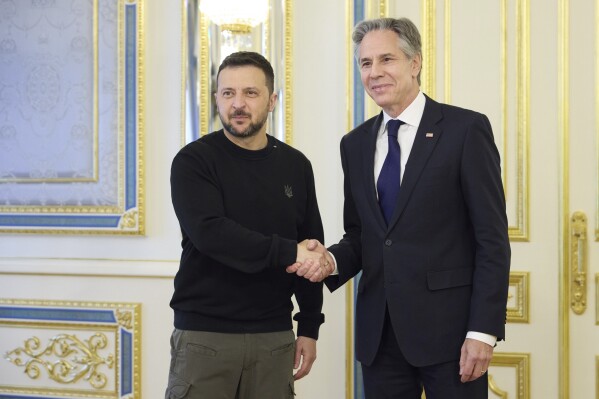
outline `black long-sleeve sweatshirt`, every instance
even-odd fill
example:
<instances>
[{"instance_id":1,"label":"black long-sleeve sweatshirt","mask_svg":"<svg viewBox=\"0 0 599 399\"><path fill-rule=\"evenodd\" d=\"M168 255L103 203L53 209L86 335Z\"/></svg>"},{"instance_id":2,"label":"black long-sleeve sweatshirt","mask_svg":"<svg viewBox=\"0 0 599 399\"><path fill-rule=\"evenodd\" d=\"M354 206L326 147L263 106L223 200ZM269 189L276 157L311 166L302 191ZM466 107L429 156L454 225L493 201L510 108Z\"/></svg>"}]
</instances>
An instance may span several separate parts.
<instances>
[{"instance_id":1,"label":"black long-sleeve sweatshirt","mask_svg":"<svg viewBox=\"0 0 599 399\"><path fill-rule=\"evenodd\" d=\"M179 329L229 333L257 333L281 331L292 329L291 314L293 310L291 297L294 293L300 310L293 318L298 321L297 335L317 338L320 324L325 320L321 312L323 297L321 283L312 283L302 277L286 273L285 268L296 261L298 241L313 237L323 242L323 229L316 198L313 173L310 162L302 153L269 135L267 148L255 151L243 149L231 142L221 130L207 135L185 146L174 158L171 171L171 193L174 208L182 230L182 253L180 267L175 279L175 291L170 304L175 313L175 327Z\"/></svg>"}]
</instances>

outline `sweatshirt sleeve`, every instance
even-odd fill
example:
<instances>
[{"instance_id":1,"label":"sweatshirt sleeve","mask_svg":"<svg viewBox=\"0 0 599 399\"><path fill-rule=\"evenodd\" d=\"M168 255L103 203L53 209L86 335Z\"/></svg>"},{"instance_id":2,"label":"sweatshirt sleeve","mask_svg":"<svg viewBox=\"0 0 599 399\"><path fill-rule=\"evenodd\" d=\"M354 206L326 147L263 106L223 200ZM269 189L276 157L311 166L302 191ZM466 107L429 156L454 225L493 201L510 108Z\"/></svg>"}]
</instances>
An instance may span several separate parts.
<instances>
[{"instance_id":1,"label":"sweatshirt sleeve","mask_svg":"<svg viewBox=\"0 0 599 399\"><path fill-rule=\"evenodd\" d=\"M298 323L297 335L311 338L318 339L319 327L324 321L324 314L322 314L323 296L323 283L313 283L303 277L295 276L295 295L299 308L299 312L293 317ZM299 236L299 240L310 239L316 239L324 244L324 233L316 196L313 172L310 164L307 160L306 174L307 200L307 208L305 221L301 227Z\"/></svg>"},{"instance_id":2,"label":"sweatshirt sleeve","mask_svg":"<svg viewBox=\"0 0 599 399\"><path fill-rule=\"evenodd\" d=\"M285 239L276 234L268 236L249 229L225 216L221 191L214 171L209 162L198 152L185 147L174 158L171 169L171 195L174 209L184 235L184 241L188 239L198 251L227 266L244 273L257 273L269 268L283 267L295 262L297 254L297 244L294 240Z\"/></svg>"}]
</instances>

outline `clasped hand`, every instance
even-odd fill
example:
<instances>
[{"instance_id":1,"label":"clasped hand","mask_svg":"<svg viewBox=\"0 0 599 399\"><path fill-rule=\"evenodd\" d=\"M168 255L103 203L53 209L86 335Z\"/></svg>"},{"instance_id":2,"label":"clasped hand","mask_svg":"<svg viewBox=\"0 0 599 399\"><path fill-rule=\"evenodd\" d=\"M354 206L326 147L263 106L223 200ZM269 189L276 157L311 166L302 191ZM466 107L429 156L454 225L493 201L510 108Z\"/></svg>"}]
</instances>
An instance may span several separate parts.
<instances>
[{"instance_id":1,"label":"clasped hand","mask_svg":"<svg viewBox=\"0 0 599 399\"><path fill-rule=\"evenodd\" d=\"M320 282L331 274L335 268L333 259L324 246L317 240L304 240L298 244L296 262L285 269L289 273L295 273L299 276L302 276L312 282Z\"/></svg>"}]
</instances>

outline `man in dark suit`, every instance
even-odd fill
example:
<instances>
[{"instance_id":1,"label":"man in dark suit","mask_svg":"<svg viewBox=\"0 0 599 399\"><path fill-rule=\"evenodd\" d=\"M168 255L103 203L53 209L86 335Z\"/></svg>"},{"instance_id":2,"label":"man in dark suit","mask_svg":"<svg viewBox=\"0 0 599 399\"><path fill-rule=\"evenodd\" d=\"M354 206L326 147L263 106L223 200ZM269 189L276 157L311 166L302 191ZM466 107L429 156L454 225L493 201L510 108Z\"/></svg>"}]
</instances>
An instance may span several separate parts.
<instances>
[{"instance_id":1,"label":"man in dark suit","mask_svg":"<svg viewBox=\"0 0 599 399\"><path fill-rule=\"evenodd\" d=\"M358 287L356 311L356 356L362 365L365 393L368 399L420 399L423 388L428 399L487 399L488 386L486 373L496 341L504 338L510 255L507 220L499 157L488 118L480 113L435 102L420 91L420 73L422 62L420 33L409 19L386 18L360 22L352 34L363 85L368 94L382 109L381 113L351 131L341 140L341 156L344 175L344 238L327 250L313 239L308 248L325 254L327 263L307 262L290 266L287 272L295 272L313 281L324 280L332 292L362 271Z\"/></svg>"}]
</instances>

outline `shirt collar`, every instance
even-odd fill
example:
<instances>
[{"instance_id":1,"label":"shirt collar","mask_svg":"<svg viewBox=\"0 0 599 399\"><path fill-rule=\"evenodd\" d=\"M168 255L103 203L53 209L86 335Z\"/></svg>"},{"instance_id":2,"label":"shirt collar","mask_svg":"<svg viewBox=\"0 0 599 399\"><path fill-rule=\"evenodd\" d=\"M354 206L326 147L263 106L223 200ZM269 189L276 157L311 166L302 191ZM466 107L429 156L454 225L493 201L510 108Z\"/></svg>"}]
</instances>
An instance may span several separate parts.
<instances>
[{"instance_id":1,"label":"shirt collar","mask_svg":"<svg viewBox=\"0 0 599 399\"><path fill-rule=\"evenodd\" d=\"M392 118L383 110L383 121L382 126L385 127L381 130L381 134L386 131L386 126L387 122L391 119L398 119L404 122L405 124L416 127L419 126L424 110L426 99L422 91L419 91L416 97L408 107L396 118Z\"/></svg>"}]
</instances>

